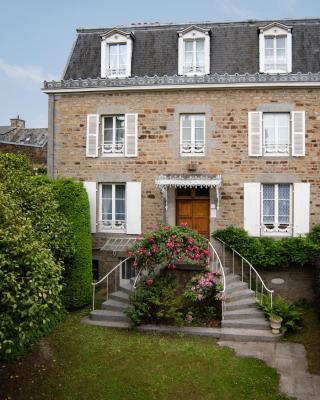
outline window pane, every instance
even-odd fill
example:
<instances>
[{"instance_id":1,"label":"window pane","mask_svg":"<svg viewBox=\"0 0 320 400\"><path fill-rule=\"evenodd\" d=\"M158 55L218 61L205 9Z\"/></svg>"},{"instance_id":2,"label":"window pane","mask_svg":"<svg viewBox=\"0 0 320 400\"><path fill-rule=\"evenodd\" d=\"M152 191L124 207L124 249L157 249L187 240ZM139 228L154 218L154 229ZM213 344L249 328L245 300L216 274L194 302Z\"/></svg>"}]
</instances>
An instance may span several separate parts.
<instances>
[{"instance_id":1,"label":"window pane","mask_svg":"<svg viewBox=\"0 0 320 400\"><path fill-rule=\"evenodd\" d=\"M202 128L195 128L195 142L198 143L203 143L204 141L204 129Z\"/></svg>"},{"instance_id":2,"label":"window pane","mask_svg":"<svg viewBox=\"0 0 320 400\"><path fill-rule=\"evenodd\" d=\"M103 221L108 220L112 220L112 185L102 185L102 219Z\"/></svg>"},{"instance_id":3,"label":"window pane","mask_svg":"<svg viewBox=\"0 0 320 400\"><path fill-rule=\"evenodd\" d=\"M263 185L263 220L264 224L273 224L274 222L274 213L275 209L274 204L274 200L275 186L271 184L267 184Z\"/></svg>"},{"instance_id":4,"label":"window pane","mask_svg":"<svg viewBox=\"0 0 320 400\"><path fill-rule=\"evenodd\" d=\"M119 44L119 73L125 74L126 70L126 55L127 51L126 48L126 44Z\"/></svg>"},{"instance_id":5,"label":"window pane","mask_svg":"<svg viewBox=\"0 0 320 400\"><path fill-rule=\"evenodd\" d=\"M116 185L116 194L115 205L116 209L115 212L115 216L116 220L125 220L125 186L123 185Z\"/></svg>"},{"instance_id":6,"label":"window pane","mask_svg":"<svg viewBox=\"0 0 320 400\"><path fill-rule=\"evenodd\" d=\"M122 279L130 279L136 275L136 268L133 267L133 262L130 258L129 260L122 264Z\"/></svg>"},{"instance_id":7,"label":"window pane","mask_svg":"<svg viewBox=\"0 0 320 400\"><path fill-rule=\"evenodd\" d=\"M104 120L104 141L107 142L112 142L113 140L113 118L111 117L105 117Z\"/></svg>"},{"instance_id":8,"label":"window pane","mask_svg":"<svg viewBox=\"0 0 320 400\"><path fill-rule=\"evenodd\" d=\"M199 52L203 52L204 50L204 39L196 39L196 51Z\"/></svg>"},{"instance_id":9,"label":"window pane","mask_svg":"<svg viewBox=\"0 0 320 400\"><path fill-rule=\"evenodd\" d=\"M290 185L288 184L279 184L278 187L278 218L279 224L289 224L290 220Z\"/></svg>"},{"instance_id":10,"label":"window pane","mask_svg":"<svg viewBox=\"0 0 320 400\"><path fill-rule=\"evenodd\" d=\"M193 50L193 41L191 40L186 40L185 43L185 51L188 52L192 52Z\"/></svg>"},{"instance_id":11,"label":"window pane","mask_svg":"<svg viewBox=\"0 0 320 400\"><path fill-rule=\"evenodd\" d=\"M117 116L116 119L116 142L119 143L124 143L124 136L125 120L124 116Z\"/></svg>"},{"instance_id":12,"label":"window pane","mask_svg":"<svg viewBox=\"0 0 320 400\"><path fill-rule=\"evenodd\" d=\"M183 116L182 117L182 141L185 142L191 142L191 116L189 115L185 115Z\"/></svg>"},{"instance_id":13,"label":"window pane","mask_svg":"<svg viewBox=\"0 0 320 400\"><path fill-rule=\"evenodd\" d=\"M109 47L109 69L112 70L116 70L117 66L117 45L113 44L110 44Z\"/></svg>"},{"instance_id":14,"label":"window pane","mask_svg":"<svg viewBox=\"0 0 320 400\"><path fill-rule=\"evenodd\" d=\"M264 133L265 139L265 144L275 144L276 140L275 139L275 118L273 114L263 114Z\"/></svg>"}]
</instances>

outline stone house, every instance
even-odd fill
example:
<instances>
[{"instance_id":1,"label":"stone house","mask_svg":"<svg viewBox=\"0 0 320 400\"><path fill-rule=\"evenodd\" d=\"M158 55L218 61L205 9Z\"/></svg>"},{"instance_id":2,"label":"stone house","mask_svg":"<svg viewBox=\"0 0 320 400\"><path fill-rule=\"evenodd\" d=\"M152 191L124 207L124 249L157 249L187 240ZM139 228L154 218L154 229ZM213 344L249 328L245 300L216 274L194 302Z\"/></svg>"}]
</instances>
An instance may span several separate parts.
<instances>
[{"instance_id":1,"label":"stone house","mask_svg":"<svg viewBox=\"0 0 320 400\"><path fill-rule=\"evenodd\" d=\"M225 23L200 23L196 25L148 24L99 29L79 29L61 81L45 82L43 91L49 95L49 114L48 169L50 177L71 176L84 182L90 199L92 231L94 242L94 256L102 274L121 257L130 239L147 231L161 220L174 225L184 222L208 237L213 230L231 225L243 227L253 236L295 236L307 233L320 219L319 131L320 125L320 20L316 19ZM130 278L130 266L122 272L121 280Z\"/></svg>"},{"instance_id":2,"label":"stone house","mask_svg":"<svg viewBox=\"0 0 320 400\"><path fill-rule=\"evenodd\" d=\"M25 155L30 158L34 167L35 168L46 169L47 157L48 128L25 128L25 121L18 117L10 119L10 125L6 126L0 126L0 153L12 153Z\"/></svg>"}]
</instances>

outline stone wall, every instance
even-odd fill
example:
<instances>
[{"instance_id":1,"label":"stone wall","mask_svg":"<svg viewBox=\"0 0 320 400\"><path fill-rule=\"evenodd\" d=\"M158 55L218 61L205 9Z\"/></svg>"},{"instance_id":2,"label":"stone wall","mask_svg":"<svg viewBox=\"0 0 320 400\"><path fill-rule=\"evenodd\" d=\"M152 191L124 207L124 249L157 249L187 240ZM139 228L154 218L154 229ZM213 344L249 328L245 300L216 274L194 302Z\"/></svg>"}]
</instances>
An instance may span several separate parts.
<instances>
[{"instance_id":1,"label":"stone wall","mask_svg":"<svg viewBox=\"0 0 320 400\"><path fill-rule=\"evenodd\" d=\"M313 88L274 88L272 89L231 89L151 91L68 94L55 95L54 104L54 159L53 164L55 176L71 176L84 181L109 182L142 181L142 229L145 233L157 222L162 220L164 214L162 197L154 183L155 177L161 174L175 174L188 173L187 164L191 161L197 162L197 174L222 174L223 183L221 191L220 210L210 229L222 228L230 224L243 227L243 182L260 182L267 179L288 179L292 182L311 182L310 222L312 226L320 222L320 176L319 172L320 90ZM306 110L306 157L248 157L248 112L260 109L285 109ZM139 155L135 158L111 157L86 158L86 116L90 113L103 115L129 112L138 113L139 139L138 143ZM206 114L206 151L204 157L181 157L179 151L179 113L202 112Z\"/></svg>"},{"instance_id":2,"label":"stone wall","mask_svg":"<svg viewBox=\"0 0 320 400\"><path fill-rule=\"evenodd\" d=\"M26 156L31 160L34 167L37 168L46 168L47 162L47 146L41 147L37 147L23 146L8 144L1 144L0 142L0 153L8 153L21 154Z\"/></svg>"}]
</instances>

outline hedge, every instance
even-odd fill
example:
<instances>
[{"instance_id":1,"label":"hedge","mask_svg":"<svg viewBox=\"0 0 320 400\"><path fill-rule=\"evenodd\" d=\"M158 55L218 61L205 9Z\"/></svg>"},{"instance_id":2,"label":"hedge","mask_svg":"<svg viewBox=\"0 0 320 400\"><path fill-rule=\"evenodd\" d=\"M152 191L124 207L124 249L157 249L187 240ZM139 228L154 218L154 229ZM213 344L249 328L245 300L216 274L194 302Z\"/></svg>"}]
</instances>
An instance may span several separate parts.
<instances>
[{"instance_id":1,"label":"hedge","mask_svg":"<svg viewBox=\"0 0 320 400\"><path fill-rule=\"evenodd\" d=\"M320 256L320 227L318 226L313 229L310 234L304 237L293 237L280 239L276 239L268 237L263 237L259 238L249 236L245 230L231 226L227 228L215 231L212 235L214 238L221 239L237 251L257 268L270 268L284 266L291 264L302 266L308 263L313 262Z\"/></svg>"},{"instance_id":2,"label":"hedge","mask_svg":"<svg viewBox=\"0 0 320 400\"><path fill-rule=\"evenodd\" d=\"M33 342L37 338L47 332L60 321L64 313L61 300L63 263L60 256L68 252L67 239L68 225L58 208L59 206L50 187L36 187L32 169L26 157L4 154L0 156L0 329L0 359L14 358L25 351Z\"/></svg>"},{"instance_id":3,"label":"hedge","mask_svg":"<svg viewBox=\"0 0 320 400\"><path fill-rule=\"evenodd\" d=\"M65 272L64 273L64 286L63 293L65 306L69 309L79 308L87 304L91 301L92 287L92 249L90 219L89 203L86 191L82 184L72 179L61 178L53 181L46 180L52 185L57 200L59 204L59 209L66 218L70 227L72 234L70 239L73 250L72 255L67 255L64 259Z\"/></svg>"}]
</instances>

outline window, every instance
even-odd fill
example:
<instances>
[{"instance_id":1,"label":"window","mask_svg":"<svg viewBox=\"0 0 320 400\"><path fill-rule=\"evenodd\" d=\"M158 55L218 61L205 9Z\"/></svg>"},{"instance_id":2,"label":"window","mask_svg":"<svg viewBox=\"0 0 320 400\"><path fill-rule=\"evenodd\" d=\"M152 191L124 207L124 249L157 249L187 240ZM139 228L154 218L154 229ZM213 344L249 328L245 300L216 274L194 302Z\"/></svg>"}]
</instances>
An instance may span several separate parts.
<instances>
[{"instance_id":1,"label":"window","mask_svg":"<svg viewBox=\"0 0 320 400\"><path fill-rule=\"evenodd\" d=\"M125 115L120 115L118 116L107 116L103 117L103 123L102 154L111 155L111 154L116 155L124 155L125 127Z\"/></svg>"},{"instance_id":2,"label":"window","mask_svg":"<svg viewBox=\"0 0 320 400\"><path fill-rule=\"evenodd\" d=\"M128 281L136 276L136 269L133 265L133 261L132 259L128 259L122 264L121 269L121 277L120 282L122 283L126 283L126 281Z\"/></svg>"},{"instance_id":3,"label":"window","mask_svg":"<svg viewBox=\"0 0 320 400\"><path fill-rule=\"evenodd\" d=\"M194 26L192 26L178 32L179 37L178 42L178 75L202 75L210 73L210 39L209 30Z\"/></svg>"},{"instance_id":4,"label":"window","mask_svg":"<svg viewBox=\"0 0 320 400\"><path fill-rule=\"evenodd\" d=\"M126 63L127 47L126 43L120 43L116 44L108 44L108 52L107 50L108 58L108 67L107 75L110 77L117 77L126 76L127 67Z\"/></svg>"},{"instance_id":5,"label":"window","mask_svg":"<svg viewBox=\"0 0 320 400\"><path fill-rule=\"evenodd\" d=\"M101 212L100 225L100 231L124 231L126 227L126 205L125 184L101 184L100 191L100 208Z\"/></svg>"},{"instance_id":6,"label":"window","mask_svg":"<svg viewBox=\"0 0 320 400\"><path fill-rule=\"evenodd\" d=\"M262 234L282 234L286 233L291 234L292 228L292 188L290 184L280 183L282 184L262 184Z\"/></svg>"},{"instance_id":7,"label":"window","mask_svg":"<svg viewBox=\"0 0 320 400\"><path fill-rule=\"evenodd\" d=\"M205 74L205 66L204 47L205 39L194 39L192 40L184 40L184 66L183 68L184 74Z\"/></svg>"},{"instance_id":8,"label":"window","mask_svg":"<svg viewBox=\"0 0 320 400\"><path fill-rule=\"evenodd\" d=\"M290 145L290 113L263 113L263 141L264 155L289 155Z\"/></svg>"},{"instance_id":9,"label":"window","mask_svg":"<svg viewBox=\"0 0 320 400\"><path fill-rule=\"evenodd\" d=\"M204 155L205 149L205 116L202 114L182 114L180 124L181 125L180 150L181 155L190 155L194 156L199 155Z\"/></svg>"},{"instance_id":10,"label":"window","mask_svg":"<svg viewBox=\"0 0 320 400\"><path fill-rule=\"evenodd\" d=\"M291 27L286 26L278 23L272 23L260 29L260 71L267 73L287 73L292 71L292 46Z\"/></svg>"},{"instance_id":11,"label":"window","mask_svg":"<svg viewBox=\"0 0 320 400\"><path fill-rule=\"evenodd\" d=\"M99 260L93 259L92 262L92 269L93 281L95 281L95 282L99 280Z\"/></svg>"},{"instance_id":12,"label":"window","mask_svg":"<svg viewBox=\"0 0 320 400\"><path fill-rule=\"evenodd\" d=\"M283 72L283 73L287 72L287 48L286 43L287 39L286 36L272 36L264 38L265 42L265 52L264 56L265 60L265 65L264 67L266 71L271 72Z\"/></svg>"},{"instance_id":13,"label":"window","mask_svg":"<svg viewBox=\"0 0 320 400\"><path fill-rule=\"evenodd\" d=\"M117 29L113 29L102 36L101 45L101 78L121 78L131 76L132 43L134 36L132 33L125 32Z\"/></svg>"}]
</instances>

